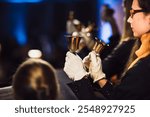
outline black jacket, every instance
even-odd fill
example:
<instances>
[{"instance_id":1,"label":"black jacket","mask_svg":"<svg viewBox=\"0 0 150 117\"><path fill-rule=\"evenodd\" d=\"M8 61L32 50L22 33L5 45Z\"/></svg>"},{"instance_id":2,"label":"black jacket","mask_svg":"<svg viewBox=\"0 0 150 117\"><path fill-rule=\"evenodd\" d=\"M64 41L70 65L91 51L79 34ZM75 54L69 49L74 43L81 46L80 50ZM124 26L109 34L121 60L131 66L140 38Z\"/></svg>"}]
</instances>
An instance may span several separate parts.
<instances>
[{"instance_id":1,"label":"black jacket","mask_svg":"<svg viewBox=\"0 0 150 117\"><path fill-rule=\"evenodd\" d=\"M128 60L133 46L136 40L134 39L130 39L126 41L124 41L115 48L110 55L109 55L102 61L102 65L103 71L106 75L106 79L107 77L108 79L114 75L118 75L119 78L120 76L124 70L125 67Z\"/></svg>"}]
</instances>

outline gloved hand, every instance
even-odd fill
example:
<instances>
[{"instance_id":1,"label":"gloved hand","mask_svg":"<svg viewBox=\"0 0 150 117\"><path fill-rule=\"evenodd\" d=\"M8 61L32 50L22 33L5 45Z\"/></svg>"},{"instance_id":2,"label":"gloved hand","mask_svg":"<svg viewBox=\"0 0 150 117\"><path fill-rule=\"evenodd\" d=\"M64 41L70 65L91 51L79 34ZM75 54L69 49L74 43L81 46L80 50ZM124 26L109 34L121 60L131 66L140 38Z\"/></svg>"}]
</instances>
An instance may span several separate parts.
<instances>
[{"instance_id":1,"label":"gloved hand","mask_svg":"<svg viewBox=\"0 0 150 117\"><path fill-rule=\"evenodd\" d=\"M84 57L83 61L82 61L84 65L87 69L89 69L90 61L90 55L89 54L85 57Z\"/></svg>"},{"instance_id":2,"label":"gloved hand","mask_svg":"<svg viewBox=\"0 0 150 117\"><path fill-rule=\"evenodd\" d=\"M77 55L72 54L71 52L67 52L65 60L66 60L65 63L64 67L64 71L65 71L69 78L75 81L82 79L84 76L88 75L88 74L84 68L84 64L82 63L82 59Z\"/></svg>"},{"instance_id":3,"label":"gloved hand","mask_svg":"<svg viewBox=\"0 0 150 117\"><path fill-rule=\"evenodd\" d=\"M90 74L94 81L93 80L94 83L100 80L101 79L106 77L105 73L103 73L102 69L102 65L101 60L99 56L96 56L96 53L93 51L89 53L88 57L89 57L90 64L89 65L89 70ZM88 58L84 58L87 60Z\"/></svg>"}]
</instances>

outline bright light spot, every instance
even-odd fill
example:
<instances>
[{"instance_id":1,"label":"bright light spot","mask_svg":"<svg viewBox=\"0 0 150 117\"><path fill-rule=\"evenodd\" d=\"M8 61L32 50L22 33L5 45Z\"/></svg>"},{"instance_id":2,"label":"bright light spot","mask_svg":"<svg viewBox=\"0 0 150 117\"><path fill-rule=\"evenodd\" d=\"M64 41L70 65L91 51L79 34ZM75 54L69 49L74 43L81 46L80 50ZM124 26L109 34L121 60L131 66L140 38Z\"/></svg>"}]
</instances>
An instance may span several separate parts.
<instances>
[{"instance_id":1,"label":"bright light spot","mask_svg":"<svg viewBox=\"0 0 150 117\"><path fill-rule=\"evenodd\" d=\"M112 35L112 30L110 24L106 22L104 22L102 23L101 32L101 38L104 42L108 44L109 43L109 39Z\"/></svg>"},{"instance_id":2,"label":"bright light spot","mask_svg":"<svg viewBox=\"0 0 150 117\"><path fill-rule=\"evenodd\" d=\"M87 33L87 36L90 37L92 35L89 33Z\"/></svg>"},{"instance_id":3,"label":"bright light spot","mask_svg":"<svg viewBox=\"0 0 150 117\"><path fill-rule=\"evenodd\" d=\"M79 25L80 23L80 21L76 19L74 19L73 22L74 25Z\"/></svg>"},{"instance_id":4,"label":"bright light spot","mask_svg":"<svg viewBox=\"0 0 150 117\"><path fill-rule=\"evenodd\" d=\"M73 31L72 36L76 36L74 37L79 36L79 33L78 32L74 32Z\"/></svg>"},{"instance_id":5,"label":"bright light spot","mask_svg":"<svg viewBox=\"0 0 150 117\"><path fill-rule=\"evenodd\" d=\"M40 50L36 49L31 49L33 50L29 50L28 55L30 58L41 58L42 54L42 52Z\"/></svg>"},{"instance_id":6,"label":"bright light spot","mask_svg":"<svg viewBox=\"0 0 150 117\"><path fill-rule=\"evenodd\" d=\"M85 31L88 32L89 32L89 28L86 28Z\"/></svg>"}]
</instances>

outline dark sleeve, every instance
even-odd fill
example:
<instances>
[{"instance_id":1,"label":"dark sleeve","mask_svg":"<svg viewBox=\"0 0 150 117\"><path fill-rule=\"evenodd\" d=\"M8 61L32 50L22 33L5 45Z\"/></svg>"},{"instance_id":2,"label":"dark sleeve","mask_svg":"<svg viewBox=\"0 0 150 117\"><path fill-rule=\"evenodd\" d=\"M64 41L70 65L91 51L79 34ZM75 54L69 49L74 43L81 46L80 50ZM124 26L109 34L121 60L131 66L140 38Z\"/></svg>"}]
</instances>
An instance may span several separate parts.
<instances>
[{"instance_id":1,"label":"dark sleeve","mask_svg":"<svg viewBox=\"0 0 150 117\"><path fill-rule=\"evenodd\" d=\"M89 77L85 78L84 78L78 81L73 82L68 84L68 85L77 97L78 99L83 100L93 100L97 99L95 100L99 99L102 100L107 99L111 99L112 89L113 91L113 85L112 87L111 83L107 82L105 86L103 88L99 88L101 87L96 83L93 83L93 80Z\"/></svg>"},{"instance_id":2,"label":"dark sleeve","mask_svg":"<svg viewBox=\"0 0 150 117\"><path fill-rule=\"evenodd\" d=\"M102 60L108 56L118 44L120 40L120 34L114 34L116 35L112 35L109 39L109 46L107 46L103 49L101 54L100 55Z\"/></svg>"},{"instance_id":3,"label":"dark sleeve","mask_svg":"<svg viewBox=\"0 0 150 117\"><path fill-rule=\"evenodd\" d=\"M130 40L123 42L120 44L114 49L110 55L109 55L102 61L103 71L105 73L107 78L109 78L116 74L120 75L123 71L130 55L133 45L135 41L134 39L130 39Z\"/></svg>"},{"instance_id":4,"label":"dark sleeve","mask_svg":"<svg viewBox=\"0 0 150 117\"><path fill-rule=\"evenodd\" d=\"M96 99L94 95L94 93L91 80L89 79L91 78L85 78L81 79L81 80L69 83L68 85L77 97L77 98L81 100L84 99L85 100Z\"/></svg>"},{"instance_id":5,"label":"dark sleeve","mask_svg":"<svg viewBox=\"0 0 150 117\"><path fill-rule=\"evenodd\" d=\"M108 99L112 99L113 90L113 86L108 80L102 89L101 87L101 91L106 98Z\"/></svg>"}]
</instances>

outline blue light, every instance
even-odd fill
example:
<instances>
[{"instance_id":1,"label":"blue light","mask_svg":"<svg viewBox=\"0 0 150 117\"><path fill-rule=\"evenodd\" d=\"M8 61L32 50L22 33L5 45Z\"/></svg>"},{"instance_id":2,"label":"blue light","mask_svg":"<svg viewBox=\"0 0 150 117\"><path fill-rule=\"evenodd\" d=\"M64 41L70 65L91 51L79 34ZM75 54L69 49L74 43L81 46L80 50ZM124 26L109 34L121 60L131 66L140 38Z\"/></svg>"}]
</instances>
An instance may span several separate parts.
<instances>
[{"instance_id":1,"label":"blue light","mask_svg":"<svg viewBox=\"0 0 150 117\"><path fill-rule=\"evenodd\" d=\"M18 5L15 7L13 6L11 11L12 11L10 15L11 15L11 18L13 26L11 32L12 30L12 33L19 45L25 45L27 42L27 33L26 35L27 30L26 23L27 25L26 16L26 10L27 10L25 5Z\"/></svg>"},{"instance_id":2,"label":"blue light","mask_svg":"<svg viewBox=\"0 0 150 117\"><path fill-rule=\"evenodd\" d=\"M20 45L25 45L27 42L27 38L25 32L23 28L18 26L15 31L15 35L17 40Z\"/></svg>"},{"instance_id":3,"label":"blue light","mask_svg":"<svg viewBox=\"0 0 150 117\"><path fill-rule=\"evenodd\" d=\"M6 2L15 3L33 3L42 2L44 0L6 0Z\"/></svg>"},{"instance_id":4,"label":"blue light","mask_svg":"<svg viewBox=\"0 0 150 117\"><path fill-rule=\"evenodd\" d=\"M97 0L98 6L97 4L98 12L97 16L98 18L97 17L98 21L96 22L98 22L98 26L100 27L98 31L98 36L97 34L98 38L102 39L105 43L109 44L109 39L111 35L112 37L112 30L110 24L106 22L102 22L100 18L101 10L101 6L104 4L111 4L111 6L115 6L113 5L116 4L116 0Z\"/></svg>"},{"instance_id":5,"label":"blue light","mask_svg":"<svg viewBox=\"0 0 150 117\"><path fill-rule=\"evenodd\" d=\"M112 35L112 30L110 24L107 22L103 22L102 26L101 27L101 35L100 36L103 41L108 44L109 44L110 40L109 39Z\"/></svg>"}]
</instances>

